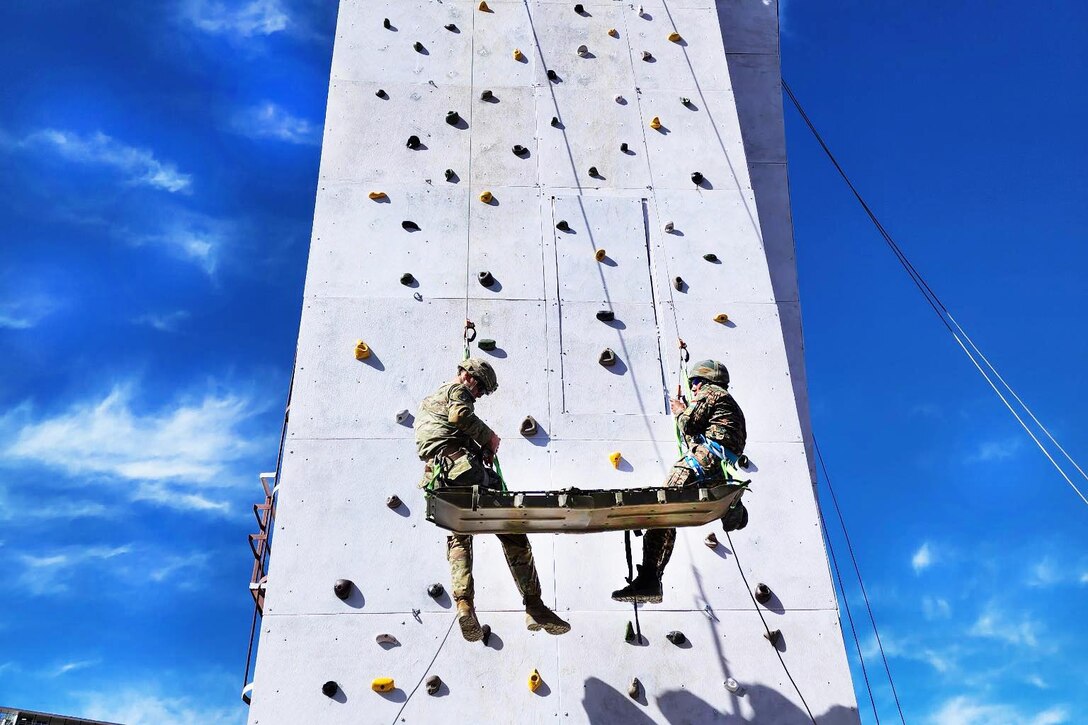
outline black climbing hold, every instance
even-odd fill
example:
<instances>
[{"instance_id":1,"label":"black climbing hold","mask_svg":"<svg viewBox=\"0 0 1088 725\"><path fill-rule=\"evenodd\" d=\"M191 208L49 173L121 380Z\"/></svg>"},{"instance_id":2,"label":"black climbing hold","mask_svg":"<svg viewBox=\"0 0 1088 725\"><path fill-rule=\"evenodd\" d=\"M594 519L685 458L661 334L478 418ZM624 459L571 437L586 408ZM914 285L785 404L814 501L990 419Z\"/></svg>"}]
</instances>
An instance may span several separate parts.
<instances>
[{"instance_id":1,"label":"black climbing hold","mask_svg":"<svg viewBox=\"0 0 1088 725\"><path fill-rule=\"evenodd\" d=\"M483 101L489 101L493 99L495 94L490 90L483 90L480 95L480 99Z\"/></svg>"},{"instance_id":2,"label":"black climbing hold","mask_svg":"<svg viewBox=\"0 0 1088 725\"><path fill-rule=\"evenodd\" d=\"M596 319L603 322L610 322L614 320L614 312L611 310L599 310L596 314Z\"/></svg>"},{"instance_id":3,"label":"black climbing hold","mask_svg":"<svg viewBox=\"0 0 1088 725\"><path fill-rule=\"evenodd\" d=\"M482 643L486 646L488 645L491 634L491 629L490 625L484 624L481 629L482 629Z\"/></svg>"},{"instance_id":4,"label":"black climbing hold","mask_svg":"<svg viewBox=\"0 0 1088 725\"><path fill-rule=\"evenodd\" d=\"M578 3L580 4L575 4L574 9L575 12L580 15L584 14L585 10L583 4Z\"/></svg>"},{"instance_id":5,"label":"black climbing hold","mask_svg":"<svg viewBox=\"0 0 1088 725\"><path fill-rule=\"evenodd\" d=\"M391 29L391 23L388 17L383 20L383 27L387 29Z\"/></svg>"},{"instance_id":6,"label":"black climbing hold","mask_svg":"<svg viewBox=\"0 0 1088 725\"><path fill-rule=\"evenodd\" d=\"M591 166L588 171L589 176L595 178L599 178L600 176L598 169L594 166Z\"/></svg>"},{"instance_id":7,"label":"black climbing hold","mask_svg":"<svg viewBox=\"0 0 1088 725\"><path fill-rule=\"evenodd\" d=\"M715 263L719 261L717 255L713 253L708 253L703 255L704 260L710 262Z\"/></svg>"},{"instance_id":8,"label":"black climbing hold","mask_svg":"<svg viewBox=\"0 0 1088 725\"><path fill-rule=\"evenodd\" d=\"M387 498L386 504L388 508L393 509L399 508L402 504L401 499L396 495L392 495Z\"/></svg>"},{"instance_id":9,"label":"black climbing hold","mask_svg":"<svg viewBox=\"0 0 1088 725\"><path fill-rule=\"evenodd\" d=\"M750 461L747 456L742 454L743 455L738 456L737 463L738 466L743 469L747 469L750 465Z\"/></svg>"},{"instance_id":10,"label":"black climbing hold","mask_svg":"<svg viewBox=\"0 0 1088 725\"><path fill-rule=\"evenodd\" d=\"M691 179L693 183L697 185L701 185L704 180L704 175L700 172L696 171L691 174Z\"/></svg>"},{"instance_id":11,"label":"black climbing hold","mask_svg":"<svg viewBox=\"0 0 1088 725\"><path fill-rule=\"evenodd\" d=\"M624 142L620 144L620 148L621 152L626 153L629 151L629 147L627 142Z\"/></svg>"},{"instance_id":12,"label":"black climbing hold","mask_svg":"<svg viewBox=\"0 0 1088 725\"><path fill-rule=\"evenodd\" d=\"M629 696L633 699L637 700L641 693L641 683L637 678L633 678L629 686L628 691Z\"/></svg>"},{"instance_id":13,"label":"black climbing hold","mask_svg":"<svg viewBox=\"0 0 1088 725\"><path fill-rule=\"evenodd\" d=\"M616 365L617 358L614 352L610 348L606 348L599 356L599 362L602 366L609 367Z\"/></svg>"},{"instance_id":14,"label":"black climbing hold","mask_svg":"<svg viewBox=\"0 0 1088 725\"><path fill-rule=\"evenodd\" d=\"M322 685L321 690L324 695L330 698L337 694L339 688L338 684L334 681L327 681Z\"/></svg>"},{"instance_id":15,"label":"black climbing hold","mask_svg":"<svg viewBox=\"0 0 1088 725\"><path fill-rule=\"evenodd\" d=\"M764 583L758 583L755 589L754 594L756 601L762 604L766 604L772 598L772 590Z\"/></svg>"},{"instance_id":16,"label":"black climbing hold","mask_svg":"<svg viewBox=\"0 0 1088 725\"><path fill-rule=\"evenodd\" d=\"M420 148L422 144L419 137L415 135L411 135L406 144L407 148L415 150Z\"/></svg>"},{"instance_id":17,"label":"black climbing hold","mask_svg":"<svg viewBox=\"0 0 1088 725\"><path fill-rule=\"evenodd\" d=\"M451 23L446 25L445 24L444 28L452 32L457 32L458 28L455 24Z\"/></svg>"},{"instance_id":18,"label":"black climbing hold","mask_svg":"<svg viewBox=\"0 0 1088 725\"><path fill-rule=\"evenodd\" d=\"M519 144L513 145L512 151L515 155L520 157L525 155L529 152L525 147Z\"/></svg>"},{"instance_id":19,"label":"black climbing hold","mask_svg":"<svg viewBox=\"0 0 1088 725\"><path fill-rule=\"evenodd\" d=\"M445 118L447 124L455 126L461 121L459 114L455 111L448 111Z\"/></svg>"},{"instance_id":20,"label":"black climbing hold","mask_svg":"<svg viewBox=\"0 0 1088 725\"><path fill-rule=\"evenodd\" d=\"M687 642L686 636L680 630L675 630L667 633L666 638L673 644L679 646Z\"/></svg>"},{"instance_id":21,"label":"black climbing hold","mask_svg":"<svg viewBox=\"0 0 1088 725\"><path fill-rule=\"evenodd\" d=\"M426 690L429 695L436 695L442 685L442 681L438 675L431 675L426 681Z\"/></svg>"},{"instance_id":22,"label":"black climbing hold","mask_svg":"<svg viewBox=\"0 0 1088 725\"><path fill-rule=\"evenodd\" d=\"M558 81L558 75L554 70L550 69L547 72L547 78L552 82Z\"/></svg>"},{"instance_id":23,"label":"black climbing hold","mask_svg":"<svg viewBox=\"0 0 1088 725\"><path fill-rule=\"evenodd\" d=\"M691 107L691 101L690 99L686 97L682 97L680 100L682 104L683 105L687 107Z\"/></svg>"},{"instance_id":24,"label":"black climbing hold","mask_svg":"<svg viewBox=\"0 0 1088 725\"><path fill-rule=\"evenodd\" d=\"M673 284L674 288L678 291L683 291L684 281L681 277L678 276L674 278Z\"/></svg>"},{"instance_id":25,"label":"black climbing hold","mask_svg":"<svg viewBox=\"0 0 1088 725\"><path fill-rule=\"evenodd\" d=\"M375 95L380 98L383 99L388 99L388 94L382 89L378 89L380 90L377 90Z\"/></svg>"},{"instance_id":26,"label":"black climbing hold","mask_svg":"<svg viewBox=\"0 0 1088 725\"><path fill-rule=\"evenodd\" d=\"M558 117L552 117L551 122L552 126L557 128L561 125L559 120Z\"/></svg>"},{"instance_id":27,"label":"black climbing hold","mask_svg":"<svg viewBox=\"0 0 1088 725\"><path fill-rule=\"evenodd\" d=\"M480 350L487 351L495 351L497 344L495 339L484 338L479 341L478 346Z\"/></svg>"},{"instance_id":28,"label":"black climbing hold","mask_svg":"<svg viewBox=\"0 0 1088 725\"><path fill-rule=\"evenodd\" d=\"M780 630L776 629L768 632L763 635L772 645L777 647L781 639L782 635Z\"/></svg>"},{"instance_id":29,"label":"black climbing hold","mask_svg":"<svg viewBox=\"0 0 1088 725\"><path fill-rule=\"evenodd\" d=\"M340 600L346 600L350 594L353 585L350 579L339 579L334 584L334 593Z\"/></svg>"},{"instance_id":30,"label":"black climbing hold","mask_svg":"<svg viewBox=\"0 0 1088 725\"><path fill-rule=\"evenodd\" d=\"M521 436L530 437L536 434L538 430L538 424L532 416L528 416L521 422L520 430Z\"/></svg>"},{"instance_id":31,"label":"black climbing hold","mask_svg":"<svg viewBox=\"0 0 1088 725\"><path fill-rule=\"evenodd\" d=\"M434 583L428 587L427 592L429 596L436 599L440 597L444 594L444 587L439 583Z\"/></svg>"},{"instance_id":32,"label":"black climbing hold","mask_svg":"<svg viewBox=\"0 0 1088 725\"><path fill-rule=\"evenodd\" d=\"M653 61L653 54L648 51L642 51L642 59L647 62Z\"/></svg>"},{"instance_id":33,"label":"black climbing hold","mask_svg":"<svg viewBox=\"0 0 1088 725\"><path fill-rule=\"evenodd\" d=\"M424 49L424 47L422 43L418 41L417 41L413 44L413 48L418 52L422 53Z\"/></svg>"},{"instance_id":34,"label":"black climbing hold","mask_svg":"<svg viewBox=\"0 0 1088 725\"><path fill-rule=\"evenodd\" d=\"M452 181L456 178L456 174L453 169L446 169L444 173L446 181Z\"/></svg>"},{"instance_id":35,"label":"black climbing hold","mask_svg":"<svg viewBox=\"0 0 1088 725\"><path fill-rule=\"evenodd\" d=\"M628 621L626 625L625 632L625 641L630 643L635 641L635 633L634 628L632 622Z\"/></svg>"},{"instance_id":36,"label":"black climbing hold","mask_svg":"<svg viewBox=\"0 0 1088 725\"><path fill-rule=\"evenodd\" d=\"M408 286L412 285L415 280L414 276L410 273L405 273L400 276L400 281L402 285Z\"/></svg>"},{"instance_id":37,"label":"black climbing hold","mask_svg":"<svg viewBox=\"0 0 1088 725\"><path fill-rule=\"evenodd\" d=\"M402 222L402 228L408 231L420 231L419 225L414 222L410 220L406 220Z\"/></svg>"},{"instance_id":38,"label":"black climbing hold","mask_svg":"<svg viewBox=\"0 0 1088 725\"><path fill-rule=\"evenodd\" d=\"M486 287L491 287L495 282L493 275L488 271L483 271L478 273L478 280L480 284Z\"/></svg>"},{"instance_id":39,"label":"black climbing hold","mask_svg":"<svg viewBox=\"0 0 1088 725\"><path fill-rule=\"evenodd\" d=\"M568 223L564 220L560 220L556 225L557 229L564 232L569 231L570 228Z\"/></svg>"}]
</instances>

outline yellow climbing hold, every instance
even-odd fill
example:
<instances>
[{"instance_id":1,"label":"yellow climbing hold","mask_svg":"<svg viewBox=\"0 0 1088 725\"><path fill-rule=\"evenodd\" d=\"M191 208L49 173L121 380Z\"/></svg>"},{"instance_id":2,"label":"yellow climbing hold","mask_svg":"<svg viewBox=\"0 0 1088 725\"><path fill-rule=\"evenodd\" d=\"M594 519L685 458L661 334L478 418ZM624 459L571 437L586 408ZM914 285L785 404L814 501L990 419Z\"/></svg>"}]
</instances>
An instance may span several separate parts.
<instances>
[{"instance_id":1,"label":"yellow climbing hold","mask_svg":"<svg viewBox=\"0 0 1088 725\"><path fill-rule=\"evenodd\" d=\"M529 676L528 681L528 687L532 692L536 692L542 683L542 679L538 671L534 669Z\"/></svg>"},{"instance_id":2,"label":"yellow climbing hold","mask_svg":"<svg viewBox=\"0 0 1088 725\"><path fill-rule=\"evenodd\" d=\"M724 313L720 313L714 317L714 321L718 323L724 324L729 321L728 315Z\"/></svg>"},{"instance_id":3,"label":"yellow climbing hold","mask_svg":"<svg viewBox=\"0 0 1088 725\"><path fill-rule=\"evenodd\" d=\"M479 4L478 9L482 12L491 12L487 2L482 0Z\"/></svg>"},{"instance_id":4,"label":"yellow climbing hold","mask_svg":"<svg viewBox=\"0 0 1088 725\"><path fill-rule=\"evenodd\" d=\"M594 255L595 261L602 262L606 257L606 250L602 248L597 250Z\"/></svg>"},{"instance_id":5,"label":"yellow climbing hold","mask_svg":"<svg viewBox=\"0 0 1088 725\"><path fill-rule=\"evenodd\" d=\"M363 340L359 340L355 348L355 358L358 360L364 360L370 357L371 351L368 345Z\"/></svg>"},{"instance_id":6,"label":"yellow climbing hold","mask_svg":"<svg viewBox=\"0 0 1088 725\"><path fill-rule=\"evenodd\" d=\"M614 28L610 28L607 32L608 35L612 37L618 37L618 31Z\"/></svg>"},{"instance_id":7,"label":"yellow climbing hold","mask_svg":"<svg viewBox=\"0 0 1088 725\"><path fill-rule=\"evenodd\" d=\"M621 452L617 451L609 454L609 459L613 467L614 468L618 468L621 460L622 460L622 456Z\"/></svg>"},{"instance_id":8,"label":"yellow climbing hold","mask_svg":"<svg viewBox=\"0 0 1088 725\"><path fill-rule=\"evenodd\" d=\"M380 677L374 679L371 684L372 690L376 692L384 693L389 692L395 689L394 679L387 677Z\"/></svg>"},{"instance_id":9,"label":"yellow climbing hold","mask_svg":"<svg viewBox=\"0 0 1088 725\"><path fill-rule=\"evenodd\" d=\"M657 130L663 126L659 117L655 116L651 120L649 124L650 128Z\"/></svg>"},{"instance_id":10,"label":"yellow climbing hold","mask_svg":"<svg viewBox=\"0 0 1088 725\"><path fill-rule=\"evenodd\" d=\"M368 194L369 199L374 200L381 200L387 198L387 194L383 191L373 191Z\"/></svg>"},{"instance_id":11,"label":"yellow climbing hold","mask_svg":"<svg viewBox=\"0 0 1088 725\"><path fill-rule=\"evenodd\" d=\"M674 31L667 36L669 41L674 42L680 42L682 39L681 35L677 32Z\"/></svg>"},{"instance_id":12,"label":"yellow climbing hold","mask_svg":"<svg viewBox=\"0 0 1088 725\"><path fill-rule=\"evenodd\" d=\"M486 204L490 203L494 199L492 192L488 191L483 191L479 196L480 201Z\"/></svg>"},{"instance_id":13,"label":"yellow climbing hold","mask_svg":"<svg viewBox=\"0 0 1088 725\"><path fill-rule=\"evenodd\" d=\"M513 52L513 58L517 61L522 61L524 57L523 52L519 49L515 48Z\"/></svg>"}]
</instances>

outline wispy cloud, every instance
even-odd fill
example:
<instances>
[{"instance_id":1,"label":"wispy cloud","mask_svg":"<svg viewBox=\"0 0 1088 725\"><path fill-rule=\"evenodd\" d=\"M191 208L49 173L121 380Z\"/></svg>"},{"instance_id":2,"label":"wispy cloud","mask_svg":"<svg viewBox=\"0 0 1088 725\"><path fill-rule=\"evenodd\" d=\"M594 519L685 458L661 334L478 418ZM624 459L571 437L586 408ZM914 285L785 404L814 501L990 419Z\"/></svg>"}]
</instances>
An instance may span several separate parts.
<instances>
[{"instance_id":1,"label":"wispy cloud","mask_svg":"<svg viewBox=\"0 0 1088 725\"><path fill-rule=\"evenodd\" d=\"M23 330L35 327L45 318L59 308L59 301L52 297L44 294L30 294L0 300L0 328Z\"/></svg>"},{"instance_id":2,"label":"wispy cloud","mask_svg":"<svg viewBox=\"0 0 1088 725\"><path fill-rule=\"evenodd\" d=\"M245 710L240 704L228 707L218 707L197 701L191 697L172 696L161 687L153 684L144 686L92 693L84 693L77 696L83 703L81 716L92 719L136 725L194 725L198 723L219 723L223 725L241 724L245 722Z\"/></svg>"},{"instance_id":3,"label":"wispy cloud","mask_svg":"<svg viewBox=\"0 0 1088 725\"><path fill-rule=\"evenodd\" d=\"M55 668L51 673L51 676L58 677L74 671L94 666L100 664L101 660L82 660L64 663Z\"/></svg>"},{"instance_id":4,"label":"wispy cloud","mask_svg":"<svg viewBox=\"0 0 1088 725\"><path fill-rule=\"evenodd\" d=\"M929 719L930 725L1056 725L1067 722L1069 718L1068 710L1063 707L1053 707L1035 714L1028 714L1011 705L987 702L972 696L956 696L945 702Z\"/></svg>"},{"instance_id":5,"label":"wispy cloud","mask_svg":"<svg viewBox=\"0 0 1088 725\"><path fill-rule=\"evenodd\" d=\"M108 561L129 554L134 547L130 544L116 547L103 546L73 547L43 555L22 554L16 559L23 569L14 579L16 585L35 595L42 595L67 590L69 586L66 580L66 575L76 568L94 562Z\"/></svg>"},{"instance_id":6,"label":"wispy cloud","mask_svg":"<svg viewBox=\"0 0 1088 725\"><path fill-rule=\"evenodd\" d=\"M272 139L294 144L307 145L316 145L320 143L320 129L313 123L308 120L294 116L281 107L271 102L266 102L238 113L233 120L233 128L240 134L254 138Z\"/></svg>"},{"instance_id":7,"label":"wispy cloud","mask_svg":"<svg viewBox=\"0 0 1088 725\"><path fill-rule=\"evenodd\" d=\"M944 598L927 596L923 598L923 614L927 620L931 620L947 619L951 617L952 610L948 601Z\"/></svg>"},{"instance_id":8,"label":"wispy cloud","mask_svg":"<svg viewBox=\"0 0 1088 725\"><path fill-rule=\"evenodd\" d=\"M869 660L875 660L881 656L881 646L885 656L922 662L928 665L938 672L944 673L954 669L956 659L953 652L949 651L941 652L929 647L921 646L915 641L905 642L886 632L879 643L874 636L870 635L861 645L862 656Z\"/></svg>"},{"instance_id":9,"label":"wispy cloud","mask_svg":"<svg viewBox=\"0 0 1088 725\"><path fill-rule=\"evenodd\" d=\"M1067 580L1067 576L1065 576L1054 561L1050 558L1046 557L1033 565L1030 570L1027 581L1028 586L1042 588L1053 586Z\"/></svg>"},{"instance_id":10,"label":"wispy cloud","mask_svg":"<svg viewBox=\"0 0 1088 725\"><path fill-rule=\"evenodd\" d=\"M1040 646L1039 638L1040 624L1026 615L1016 619L1000 609L992 601L984 610L969 630L969 635L1000 641L1012 645L1034 649Z\"/></svg>"},{"instance_id":11,"label":"wispy cloud","mask_svg":"<svg viewBox=\"0 0 1088 725\"><path fill-rule=\"evenodd\" d=\"M166 313L148 313L137 317L133 320L134 324L145 325L162 332L176 332L180 324L189 318L191 314L187 311L180 310Z\"/></svg>"},{"instance_id":12,"label":"wispy cloud","mask_svg":"<svg viewBox=\"0 0 1088 725\"><path fill-rule=\"evenodd\" d=\"M124 144L101 132L88 135L53 129L44 129L35 132L25 138L20 145L33 148L44 148L73 163L111 167L124 175L128 183L150 187L173 193L188 193L192 185L192 177L179 171L173 163L160 161L150 150Z\"/></svg>"},{"instance_id":13,"label":"wispy cloud","mask_svg":"<svg viewBox=\"0 0 1088 725\"><path fill-rule=\"evenodd\" d=\"M965 460L966 463L980 463L1002 461L1012 458L1020 449L1023 442L1018 438L1010 438L998 441L989 441L981 443L976 450L967 456Z\"/></svg>"},{"instance_id":14,"label":"wispy cloud","mask_svg":"<svg viewBox=\"0 0 1088 725\"><path fill-rule=\"evenodd\" d=\"M188 0L185 5L185 15L194 26L206 32L216 34L236 34L245 37L266 36L283 31L289 26L290 18L280 0L251 0L241 3L228 3L215 0Z\"/></svg>"},{"instance_id":15,"label":"wispy cloud","mask_svg":"<svg viewBox=\"0 0 1088 725\"><path fill-rule=\"evenodd\" d=\"M933 564L935 557L935 553L933 548L929 542L924 542L918 550L916 550L911 559L911 564L916 574L921 572L929 567Z\"/></svg>"}]
</instances>

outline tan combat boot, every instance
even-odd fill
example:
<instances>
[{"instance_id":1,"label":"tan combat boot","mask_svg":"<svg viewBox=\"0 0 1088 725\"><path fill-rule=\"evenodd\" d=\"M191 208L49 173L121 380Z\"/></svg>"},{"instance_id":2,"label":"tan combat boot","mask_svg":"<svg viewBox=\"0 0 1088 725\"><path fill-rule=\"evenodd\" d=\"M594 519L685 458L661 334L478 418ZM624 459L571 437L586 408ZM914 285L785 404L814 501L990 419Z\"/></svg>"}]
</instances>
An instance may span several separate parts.
<instances>
[{"instance_id":1,"label":"tan combat boot","mask_svg":"<svg viewBox=\"0 0 1088 725\"><path fill-rule=\"evenodd\" d=\"M570 629L570 624L559 617L549 608L545 605L539 596L535 597L527 597L525 600L527 628L531 631L536 631L543 629L550 634L557 635L567 633Z\"/></svg>"},{"instance_id":2,"label":"tan combat boot","mask_svg":"<svg viewBox=\"0 0 1088 725\"><path fill-rule=\"evenodd\" d=\"M475 612L474 606L472 600L466 599L457 599L456 603L458 616L458 622L463 636L466 641L472 642L481 640L483 636L483 631Z\"/></svg>"}]
</instances>

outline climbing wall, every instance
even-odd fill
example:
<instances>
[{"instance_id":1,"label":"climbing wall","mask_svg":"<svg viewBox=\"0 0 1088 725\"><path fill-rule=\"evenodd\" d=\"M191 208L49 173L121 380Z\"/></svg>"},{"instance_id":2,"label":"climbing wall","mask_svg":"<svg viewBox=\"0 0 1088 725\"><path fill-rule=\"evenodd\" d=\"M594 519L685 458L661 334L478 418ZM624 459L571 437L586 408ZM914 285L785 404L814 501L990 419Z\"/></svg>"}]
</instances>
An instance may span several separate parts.
<instances>
[{"instance_id":1,"label":"climbing wall","mask_svg":"<svg viewBox=\"0 0 1088 725\"><path fill-rule=\"evenodd\" d=\"M800 321L788 199L778 57L777 8L772 0L648 0L642 6L606 0L577 4L563 0L341 0L319 186L267 589L252 690L251 723L770 723L857 723L856 707L813 493ZM472 351L495 365L501 386L477 408L503 439L501 465L513 490L659 486L677 453L667 397L676 388L681 337L695 359L713 357L726 363L748 422L751 524L728 540L718 524L681 531L664 583L665 603L640 608L641 642L624 640L633 607L609 599L627 574L622 533L531 536L545 598L574 628L561 638L525 631L521 602L494 537L476 537L477 607L492 633L487 644L462 641L448 594L428 596L430 584L450 585L443 532L427 522L411 425L418 402L456 371L466 317L495 348ZM540 426L531 438L518 434L521 421L531 414ZM371 691L377 677L394 678L391 692ZM773 594L760 605L751 594L763 582ZM422 683L435 674L443 684L431 695ZM534 669L544 682L534 693L526 685ZM598 362L606 348L617 358L611 367ZM342 578L352 583L338 597L333 585Z\"/></svg>"}]
</instances>

